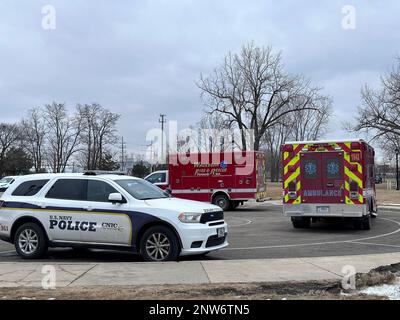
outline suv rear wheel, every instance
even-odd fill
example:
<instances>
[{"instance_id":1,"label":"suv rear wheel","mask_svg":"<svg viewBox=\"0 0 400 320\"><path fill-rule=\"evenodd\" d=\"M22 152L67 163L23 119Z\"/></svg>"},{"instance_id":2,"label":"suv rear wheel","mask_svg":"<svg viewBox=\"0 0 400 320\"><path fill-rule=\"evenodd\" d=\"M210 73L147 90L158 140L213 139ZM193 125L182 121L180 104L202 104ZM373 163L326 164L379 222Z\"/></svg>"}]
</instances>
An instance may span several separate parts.
<instances>
[{"instance_id":1,"label":"suv rear wheel","mask_svg":"<svg viewBox=\"0 0 400 320\"><path fill-rule=\"evenodd\" d=\"M176 261L179 256L179 245L178 240L174 233L168 228L163 226L155 226L148 229L144 234L141 240L140 245L140 251L143 258L147 261L157 262L164 261Z\"/></svg>"},{"instance_id":2,"label":"suv rear wheel","mask_svg":"<svg viewBox=\"0 0 400 320\"><path fill-rule=\"evenodd\" d=\"M19 256L25 259L34 259L39 258L44 255L47 250L47 241L44 233L42 229L38 224L29 222L31 223L26 223L19 227L15 235L14 240L15 247L17 252Z\"/></svg>"}]
</instances>

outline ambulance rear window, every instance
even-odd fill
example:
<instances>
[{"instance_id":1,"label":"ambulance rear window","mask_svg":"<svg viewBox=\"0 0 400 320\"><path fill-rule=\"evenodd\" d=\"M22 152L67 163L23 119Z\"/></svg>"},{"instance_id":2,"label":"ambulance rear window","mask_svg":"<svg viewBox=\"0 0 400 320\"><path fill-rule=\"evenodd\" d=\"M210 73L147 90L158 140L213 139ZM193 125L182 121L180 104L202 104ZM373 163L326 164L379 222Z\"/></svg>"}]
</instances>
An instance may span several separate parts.
<instances>
[{"instance_id":1,"label":"ambulance rear window","mask_svg":"<svg viewBox=\"0 0 400 320\"><path fill-rule=\"evenodd\" d=\"M309 179L314 179L318 177L318 170L317 159L305 159L303 162L303 174L304 178Z\"/></svg>"},{"instance_id":2,"label":"ambulance rear window","mask_svg":"<svg viewBox=\"0 0 400 320\"><path fill-rule=\"evenodd\" d=\"M30 180L32 181L27 181L22 183L13 191L12 196L32 196L38 193L42 188L49 180Z\"/></svg>"},{"instance_id":3,"label":"ambulance rear window","mask_svg":"<svg viewBox=\"0 0 400 320\"><path fill-rule=\"evenodd\" d=\"M328 158L330 159L326 159L325 166L326 164L326 174L328 179L337 179L342 178L342 174L340 162L340 159L336 158Z\"/></svg>"}]
</instances>

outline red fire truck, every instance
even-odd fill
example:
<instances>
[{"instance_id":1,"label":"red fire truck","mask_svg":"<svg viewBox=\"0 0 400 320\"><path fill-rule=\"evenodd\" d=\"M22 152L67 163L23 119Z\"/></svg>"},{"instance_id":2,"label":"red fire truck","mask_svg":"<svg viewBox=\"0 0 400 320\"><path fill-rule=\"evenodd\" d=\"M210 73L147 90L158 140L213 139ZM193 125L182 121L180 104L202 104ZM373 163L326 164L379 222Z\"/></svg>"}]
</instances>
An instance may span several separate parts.
<instances>
[{"instance_id":1,"label":"red fire truck","mask_svg":"<svg viewBox=\"0 0 400 320\"><path fill-rule=\"evenodd\" d=\"M262 201L266 199L266 158L264 153L260 152L247 151L247 152L198 153L182 154L174 154L169 156L168 170L155 172L144 178L148 181L157 185L163 189L169 189L175 197L206 202L210 202L219 206L224 210L234 209L240 204L251 199Z\"/></svg>"},{"instance_id":2,"label":"red fire truck","mask_svg":"<svg viewBox=\"0 0 400 320\"><path fill-rule=\"evenodd\" d=\"M369 230L371 226L371 217L376 217L377 211L374 172L374 150L369 144L362 140L348 140L344 141L311 141L287 142L282 146L283 172L283 214L290 217L295 228L309 228L311 223L320 219L338 217L352 219L355 227L359 229Z\"/></svg>"}]
</instances>

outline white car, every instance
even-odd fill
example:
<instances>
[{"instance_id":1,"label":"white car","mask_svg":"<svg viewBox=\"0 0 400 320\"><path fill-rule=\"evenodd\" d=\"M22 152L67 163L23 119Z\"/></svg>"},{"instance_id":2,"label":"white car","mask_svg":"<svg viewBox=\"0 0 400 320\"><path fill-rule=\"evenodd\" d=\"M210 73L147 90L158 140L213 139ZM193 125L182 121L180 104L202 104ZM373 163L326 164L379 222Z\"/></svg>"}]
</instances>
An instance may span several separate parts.
<instances>
[{"instance_id":1,"label":"white car","mask_svg":"<svg viewBox=\"0 0 400 320\"><path fill-rule=\"evenodd\" d=\"M161 188L161 189L165 189L168 185L169 184L168 179L168 170L161 170L152 173L143 178L145 179L145 180Z\"/></svg>"},{"instance_id":2,"label":"white car","mask_svg":"<svg viewBox=\"0 0 400 320\"><path fill-rule=\"evenodd\" d=\"M14 243L17 253L23 258L37 258L43 256L48 247L85 247L134 251L141 254L146 261L169 261L178 259L179 255L202 254L227 247L227 226L220 208L211 204L174 198L150 183L142 179L118 175L98 175L88 174L37 174L18 177L0 198L0 239Z\"/></svg>"},{"instance_id":3,"label":"white car","mask_svg":"<svg viewBox=\"0 0 400 320\"><path fill-rule=\"evenodd\" d=\"M0 179L0 192L2 192L6 190L15 180L18 177L14 176L7 176Z\"/></svg>"}]
</instances>

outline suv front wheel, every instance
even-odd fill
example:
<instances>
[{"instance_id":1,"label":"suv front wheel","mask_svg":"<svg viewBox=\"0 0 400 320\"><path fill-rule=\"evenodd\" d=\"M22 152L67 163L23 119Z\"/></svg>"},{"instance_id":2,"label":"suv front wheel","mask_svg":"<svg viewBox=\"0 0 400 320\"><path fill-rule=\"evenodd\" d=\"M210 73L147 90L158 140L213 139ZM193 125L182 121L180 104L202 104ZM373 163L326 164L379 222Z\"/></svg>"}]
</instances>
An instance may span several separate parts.
<instances>
[{"instance_id":1,"label":"suv front wheel","mask_svg":"<svg viewBox=\"0 0 400 320\"><path fill-rule=\"evenodd\" d=\"M15 247L17 252L19 256L25 259L34 259L39 258L44 255L47 250L47 243L45 235L41 227L35 223L26 223L19 227L15 235L14 242Z\"/></svg>"},{"instance_id":2,"label":"suv front wheel","mask_svg":"<svg viewBox=\"0 0 400 320\"><path fill-rule=\"evenodd\" d=\"M140 251L143 258L147 261L157 262L166 261L177 261L179 254L179 245L178 240L174 233L168 228L163 226L155 226L150 228L144 233L140 243Z\"/></svg>"}]
</instances>

